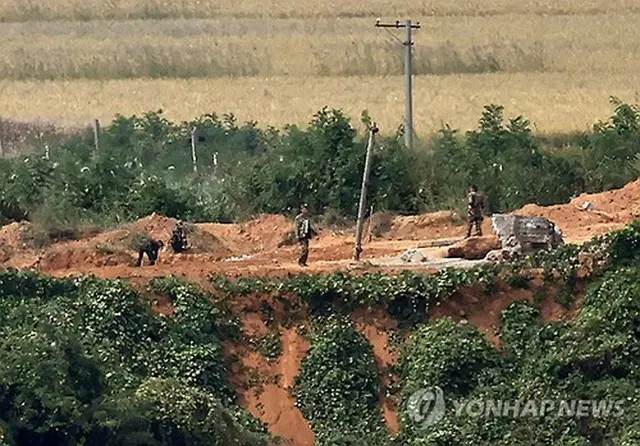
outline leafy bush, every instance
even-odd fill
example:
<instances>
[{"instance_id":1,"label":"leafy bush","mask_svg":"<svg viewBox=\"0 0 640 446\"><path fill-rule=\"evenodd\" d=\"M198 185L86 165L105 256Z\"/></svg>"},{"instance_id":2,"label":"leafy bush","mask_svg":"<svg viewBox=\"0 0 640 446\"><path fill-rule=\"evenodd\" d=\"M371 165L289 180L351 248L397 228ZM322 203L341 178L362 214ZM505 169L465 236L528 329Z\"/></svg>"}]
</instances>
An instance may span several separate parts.
<instances>
[{"instance_id":1,"label":"leafy bush","mask_svg":"<svg viewBox=\"0 0 640 446\"><path fill-rule=\"evenodd\" d=\"M300 375L296 379L296 394L299 406L306 418L310 421L316 436L316 443L320 445L351 444L354 440L359 444L379 444L385 437L385 431L378 405L378 394L380 387L380 378L371 346L368 341L355 331L351 323L344 317L329 316L319 318L314 321L314 333L309 354L302 362Z\"/></svg>"},{"instance_id":2,"label":"leafy bush","mask_svg":"<svg viewBox=\"0 0 640 446\"><path fill-rule=\"evenodd\" d=\"M37 299L48 300L69 295L75 295L82 283L90 282L90 279L56 279L29 271L25 271L13 269L9 269L4 271L0 271L0 301L5 302L10 299Z\"/></svg>"},{"instance_id":3,"label":"leafy bush","mask_svg":"<svg viewBox=\"0 0 640 446\"><path fill-rule=\"evenodd\" d=\"M608 245L607 253L609 262L616 266L622 266L632 264L638 264L640 261L640 220L636 220L622 230L613 232L607 235L602 242Z\"/></svg>"},{"instance_id":4,"label":"leafy bush","mask_svg":"<svg viewBox=\"0 0 640 446\"><path fill-rule=\"evenodd\" d=\"M204 292L194 284L176 277L171 276L164 278L154 278L149 283L148 288L151 292L168 296L174 305L175 315L171 323L172 333L184 343L199 343L216 342L221 339L239 339L241 328L239 320L220 304L213 304L213 297Z\"/></svg>"},{"instance_id":5,"label":"leafy bush","mask_svg":"<svg viewBox=\"0 0 640 446\"><path fill-rule=\"evenodd\" d=\"M306 128L260 129L254 121L239 125L234 115L205 114L189 122L173 123L159 110L132 117L118 116L102 130L100 152L95 152L90 129L64 138L51 134L42 141L54 148L48 158L32 151L26 156L0 160L0 223L25 219L72 228L88 224L114 225L155 212L189 221L230 221L248 218L259 212L294 214L301 202L308 202L312 211L328 217L328 223L350 221L356 216L366 144L365 134L359 136L344 112L324 107L315 114ZM546 148L547 139L534 137L525 117L505 118L503 106L491 104L484 107L476 130L462 134L446 125L433 140L423 142L430 150L407 152L399 136L380 137L374 153L367 199L377 212L410 213L462 207L469 183L476 183L489 194L491 212L510 211L532 201L542 205L566 202L576 193L609 190L637 178L640 134L638 107L612 99L613 115L605 122L598 122L590 133L566 139L573 147L554 151ZM191 156L191 130L197 126L198 172L193 171Z\"/></svg>"},{"instance_id":6,"label":"leafy bush","mask_svg":"<svg viewBox=\"0 0 640 446\"><path fill-rule=\"evenodd\" d=\"M607 273L600 283L595 284L590 287L585 297L582 310L576 321L576 329L572 334L572 341L576 342L574 349L582 362L594 359L596 364L591 367L593 373L640 377L640 336L640 289L638 285L640 277L640 269L636 267L616 270Z\"/></svg>"},{"instance_id":7,"label":"leafy bush","mask_svg":"<svg viewBox=\"0 0 640 446\"><path fill-rule=\"evenodd\" d=\"M406 411L403 415L404 426L400 438L401 444L420 445L475 444L497 445L528 444L606 445L611 444L632 444L638 433L636 419L638 415L640 355L637 329L640 312L638 291L639 273L638 267L621 268L612 263L604 275L588 287L581 311L574 322L543 322L537 309L528 303L515 302L502 313L501 356L487 347L476 331L466 326L453 324L445 319L417 331L403 352L400 370L404 401L417 389L437 385L443 387L447 405L442 420L422 431ZM526 417L470 417L463 411L456 413L455 407L462 407L479 400L485 403L491 400L525 403L531 399L538 405L545 400L590 400L609 405L612 412L580 418L561 416L556 410L542 416ZM555 271L572 270L576 250L569 248L558 252L556 257L549 253L527 261L541 261ZM607 240L614 240L622 236L612 234L585 247L581 251L599 250Z\"/></svg>"},{"instance_id":8,"label":"leafy bush","mask_svg":"<svg viewBox=\"0 0 640 446\"><path fill-rule=\"evenodd\" d=\"M132 444L166 445L175 443L195 445L213 441L266 444L265 427L235 405L235 393L230 384L218 334L220 313L193 288L177 282L160 282L165 291L176 296L178 321L154 315L137 293L123 282L94 279L55 279L27 272L5 271L0 274L2 287L0 303L0 424L10 444L53 444L57 445ZM170 379L166 393L153 393L147 385L153 378ZM170 408L174 417L168 420L163 411ZM135 393L150 398L136 398Z\"/></svg>"},{"instance_id":9,"label":"leafy bush","mask_svg":"<svg viewBox=\"0 0 640 446\"><path fill-rule=\"evenodd\" d=\"M538 333L539 325L540 311L526 302L515 302L501 313L502 324L501 339L504 351L516 359L522 359L521 356L526 354L528 348L533 347L533 343Z\"/></svg>"},{"instance_id":10,"label":"leafy bush","mask_svg":"<svg viewBox=\"0 0 640 446\"><path fill-rule=\"evenodd\" d=\"M232 414L210 395L194 387L187 387L174 381L152 379L143 383L136 393L136 397L140 402L149 404L152 409L154 418L166 425L169 431L175 431L174 441L184 444L192 445L209 444L240 444L250 446L267 445L269 440L263 425L258 433L247 431L237 423Z\"/></svg>"},{"instance_id":11,"label":"leafy bush","mask_svg":"<svg viewBox=\"0 0 640 446\"><path fill-rule=\"evenodd\" d=\"M251 341L261 353L269 360L273 361L277 360L280 356L282 352L282 347L280 338L279 333L272 332L262 337Z\"/></svg>"},{"instance_id":12,"label":"leafy bush","mask_svg":"<svg viewBox=\"0 0 640 446\"><path fill-rule=\"evenodd\" d=\"M450 395L463 396L469 393L478 382L479 375L484 368L496 366L500 361L496 353L475 328L467 325L456 324L448 318L443 318L432 325L424 325L418 328L404 348L400 368L402 375L406 377L403 388L403 394L407 395L421 388L437 386Z\"/></svg>"}]
</instances>

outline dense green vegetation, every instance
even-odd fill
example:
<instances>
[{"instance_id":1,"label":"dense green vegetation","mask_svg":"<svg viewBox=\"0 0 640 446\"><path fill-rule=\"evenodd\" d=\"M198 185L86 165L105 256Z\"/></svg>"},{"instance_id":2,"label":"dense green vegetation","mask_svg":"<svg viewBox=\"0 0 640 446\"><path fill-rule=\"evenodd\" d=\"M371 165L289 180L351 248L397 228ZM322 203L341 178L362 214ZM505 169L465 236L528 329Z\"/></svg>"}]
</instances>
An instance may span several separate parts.
<instances>
[{"instance_id":1,"label":"dense green vegetation","mask_svg":"<svg viewBox=\"0 0 640 446\"><path fill-rule=\"evenodd\" d=\"M503 313L503 329L504 355L499 356L472 330L465 326L457 326L446 320L422 329L405 351L403 365L406 369L403 389L407 394L419 387L440 386L444 391L445 399L450 405L443 419L426 431L416 431L410 428L405 431L407 444L436 445L458 444L491 445L537 444L542 445L636 445L640 434L637 418L640 407L638 347L637 324L640 313L638 280L640 269L634 267L609 271L602 280L590 286L585 299L583 310L573 323L543 323L537 309L526 303L515 303ZM495 418L456 416L451 403L453 399L465 403L480 399L522 401L533 400L539 403L544 400L598 400L609 404L620 401L621 414L610 408L610 415L598 417L591 412L587 417L561 416L557 409L541 417L533 416Z\"/></svg>"},{"instance_id":2,"label":"dense green vegetation","mask_svg":"<svg viewBox=\"0 0 640 446\"><path fill-rule=\"evenodd\" d=\"M77 227L80 223L116 224L155 212L192 221L229 221L248 217L259 212L292 214L303 200L309 203L313 213L353 218L356 214L367 135L359 135L342 111L323 109L315 115L307 128L261 129L254 122L239 125L233 116L205 115L191 122L172 123L157 111L138 117L119 117L102 131L100 152L95 152L91 130L64 139L54 135L39 140L38 150L21 158L0 160L0 179L4 186L0 194L0 221L30 219L51 226ZM567 201L574 194L620 187L638 176L637 156L640 139L640 113L638 107L612 100L615 109L608 121L596 124L591 132L569 138L535 138L523 116L505 120L503 107L491 104L483 110L477 130L463 135L445 126L434 140L420 142L419 148L410 153L403 148L401 135L380 139L375 150L370 190L371 203L376 211L411 213L447 208L461 208L467 186L474 181L489 194L492 212L514 209L532 201L543 205ZM194 174L191 157L191 127L199 128L197 170ZM371 122L366 112L362 115L363 123ZM43 156L45 142L50 156Z\"/></svg>"},{"instance_id":3,"label":"dense green vegetation","mask_svg":"<svg viewBox=\"0 0 640 446\"><path fill-rule=\"evenodd\" d=\"M266 444L266 428L235 404L235 394L230 384L220 345L229 325L224 312L211 304L193 287L175 282L151 284L157 289L168 288L177 313L170 319L153 315L140 296L123 282L92 279L59 280L24 272L8 271L0 274L0 428L5 445L93 445L136 444L141 445Z\"/></svg>"},{"instance_id":4,"label":"dense green vegetation","mask_svg":"<svg viewBox=\"0 0 640 446\"><path fill-rule=\"evenodd\" d=\"M316 444L321 445L352 444L377 444L387 437L386 431L378 406L380 387L380 374L375 363L372 347L364 337L356 332L348 318L339 316L328 316L315 319L311 350L302 363L301 373L297 380L297 391L300 408L307 419L311 420L312 427L316 435Z\"/></svg>"},{"instance_id":5,"label":"dense green vegetation","mask_svg":"<svg viewBox=\"0 0 640 446\"><path fill-rule=\"evenodd\" d=\"M433 323L418 322L404 347L398 369L402 428L398 435L381 435L376 423L380 415L380 406L365 403L373 385L361 383L353 390L344 390L344 370L349 371L351 385L364 376L374 379L370 350L363 346L346 322L317 315L320 327L313 337L311 354L304 363L298 391L300 400L317 433L325 438L343 420L353 420L350 410L359 402L359 423L373 423L367 429L352 421L350 431L356 433L350 440L337 440L336 444L411 445L634 445L640 440L640 427L637 421L640 408L640 358L638 330L640 318L640 269L634 248L640 241L640 221L625 229L597 239L581 247L570 245L550 253L541 253L524 261L500 266L487 275L459 270L455 286L445 273L431 283L445 300L457 286L479 286L489 294L493 291L485 277L505 274L509 281L526 287L527 267L542 267L548 280L556 285L569 281L575 284L579 253L592 254L604 264L594 271L580 312L575 321L549 323L542 321L537 303L515 302L502 313L502 353L498 352L472 326L455 323L448 317ZM456 415L455 404L471 408L475 401L519 401L522 408L529 399L538 404L545 400L555 401L592 400L600 408L584 417L568 416L556 408L540 416L470 416L468 411ZM339 290L345 302L351 297L355 306L376 305L378 297L369 302L356 296L359 289L384 295L390 291L383 284L366 277L337 280L308 279L304 286L328 297ZM443 417L425 428L416 422L407 403L415 391L434 387L442 389L445 401ZM396 289L437 302L432 290L414 287L418 276L410 278L393 278ZM341 413L329 427L325 420L334 413Z\"/></svg>"}]
</instances>

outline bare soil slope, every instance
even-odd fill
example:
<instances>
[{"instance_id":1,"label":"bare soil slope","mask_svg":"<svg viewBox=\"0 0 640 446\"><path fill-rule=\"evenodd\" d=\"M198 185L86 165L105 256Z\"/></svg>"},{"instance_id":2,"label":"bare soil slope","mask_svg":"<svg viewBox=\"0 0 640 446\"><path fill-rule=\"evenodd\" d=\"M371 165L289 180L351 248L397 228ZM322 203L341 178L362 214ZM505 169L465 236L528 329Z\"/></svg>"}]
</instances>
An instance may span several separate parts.
<instances>
[{"instance_id":1,"label":"bare soil slope","mask_svg":"<svg viewBox=\"0 0 640 446\"><path fill-rule=\"evenodd\" d=\"M266 275L297 273L302 271L296 264L298 246L293 243L283 243L292 229L292 222L282 215L262 215L251 221L240 224L224 224L204 223L189 226L190 238L193 248L189 253L175 254L167 248L162 252L157 266L141 268L132 267L137 253L131 249L131 240L138 234L146 234L167 241L176 223L175 219L153 214L115 230L95 235L90 234L78 240L53 244L42 249L36 249L30 235L33 229L29 223L14 223L0 229L0 264L6 267L31 268L58 275L95 274L107 277L144 277L170 274L197 279L212 273ZM513 213L543 216L555 222L562 231L567 241L582 242L590 238L622 227L640 217L640 180L636 180L617 190L577 197L567 204L545 207L529 204ZM365 238L362 260L398 255L408 248L435 246L451 243L464 236L465 226L453 211L442 211L423 215L392 217L386 232ZM351 268L354 245L353 229L340 231L325 229L312 241L309 272L320 272ZM484 219L483 228L485 234L492 235L491 219ZM584 209L590 202L593 209ZM358 268L370 268L365 263Z\"/></svg>"}]
</instances>

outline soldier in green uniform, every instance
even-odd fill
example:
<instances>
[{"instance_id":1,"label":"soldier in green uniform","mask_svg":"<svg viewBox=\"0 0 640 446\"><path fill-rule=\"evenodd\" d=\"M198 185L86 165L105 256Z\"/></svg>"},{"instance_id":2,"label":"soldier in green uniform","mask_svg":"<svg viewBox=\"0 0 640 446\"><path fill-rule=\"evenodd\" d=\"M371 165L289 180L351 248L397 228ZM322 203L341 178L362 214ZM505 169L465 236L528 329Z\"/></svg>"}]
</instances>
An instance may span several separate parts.
<instances>
[{"instance_id":1,"label":"soldier in green uniform","mask_svg":"<svg viewBox=\"0 0 640 446\"><path fill-rule=\"evenodd\" d=\"M158 258L160 249L164 246L164 242L160 240L148 239L140 247L138 253L138 258L136 264L137 268L141 266L144 255L146 254L149 259L149 264L154 266Z\"/></svg>"},{"instance_id":2,"label":"soldier in green uniform","mask_svg":"<svg viewBox=\"0 0 640 446\"><path fill-rule=\"evenodd\" d=\"M176 226L173 232L170 240L170 244L175 253L179 253L184 251L188 249L188 245L187 234L185 226L183 222L179 221Z\"/></svg>"},{"instance_id":3,"label":"soldier in green uniform","mask_svg":"<svg viewBox=\"0 0 640 446\"><path fill-rule=\"evenodd\" d=\"M472 228L475 224L475 235L482 236L482 230L481 226L485 214L488 214L488 204L486 195L478 191L477 185L471 185L469 189L467 208L467 231L466 238L471 237Z\"/></svg>"},{"instance_id":4,"label":"soldier in green uniform","mask_svg":"<svg viewBox=\"0 0 640 446\"><path fill-rule=\"evenodd\" d=\"M295 226L296 236L301 248L298 264L303 267L307 267L307 261L309 253L309 240L317 234L317 230L311 222L309 216L308 207L305 203L301 207L301 211L295 218Z\"/></svg>"}]
</instances>

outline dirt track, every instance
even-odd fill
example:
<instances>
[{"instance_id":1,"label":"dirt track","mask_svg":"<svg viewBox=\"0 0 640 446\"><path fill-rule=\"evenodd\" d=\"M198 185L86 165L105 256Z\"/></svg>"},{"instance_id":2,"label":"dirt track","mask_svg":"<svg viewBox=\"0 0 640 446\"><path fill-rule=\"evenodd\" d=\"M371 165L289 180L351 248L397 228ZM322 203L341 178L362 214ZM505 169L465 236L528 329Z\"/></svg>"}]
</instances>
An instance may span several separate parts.
<instances>
[{"instance_id":1,"label":"dirt track","mask_svg":"<svg viewBox=\"0 0 640 446\"><path fill-rule=\"evenodd\" d=\"M314 273L353 268L391 272L414 266L403 265L396 259L405 249L427 247L442 239L456 240L464 235L465 228L451 211L444 211L425 215L393 218L390 230L380 236L365 240L361 263L357 265L353 263L354 229L342 231L323 230L311 243L310 267L303 270L296 263L297 246L278 247L293 224L283 216L265 215L243 224L213 224L209 223L194 225L191 238L194 249L192 253L175 255L168 251L162 252L157 266L138 268L133 267L135 253L127 246L127 238L136 233L145 232L167 241L176 221L155 214L113 231L89 236L77 241L57 243L42 250L31 249L24 241L29 225L15 223L0 229L0 263L6 267L35 269L55 275L93 274L108 278L146 277L172 275L182 276L197 280L213 273L232 275L283 275L291 273ZM513 213L525 215L540 215L554 221L563 232L565 240L578 243L624 226L640 216L640 179L620 189L599 194L578 197L568 204L546 207L528 205ZM430 258L437 260L443 258L443 248L433 247L425 250ZM596 210L578 210L586 200L596 205ZM485 219L483 227L485 233L492 233L490 219Z\"/></svg>"}]
</instances>

